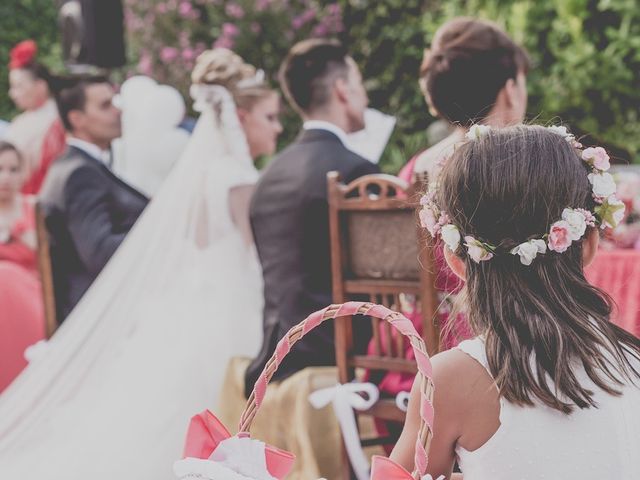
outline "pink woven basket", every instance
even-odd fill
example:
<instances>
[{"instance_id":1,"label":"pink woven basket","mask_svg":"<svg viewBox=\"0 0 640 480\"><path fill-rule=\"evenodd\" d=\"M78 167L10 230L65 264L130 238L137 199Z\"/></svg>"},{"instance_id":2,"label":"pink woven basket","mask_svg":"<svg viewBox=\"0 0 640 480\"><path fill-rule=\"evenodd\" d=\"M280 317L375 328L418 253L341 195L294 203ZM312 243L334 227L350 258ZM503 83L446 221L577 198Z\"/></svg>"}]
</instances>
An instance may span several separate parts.
<instances>
[{"instance_id":1,"label":"pink woven basket","mask_svg":"<svg viewBox=\"0 0 640 480\"><path fill-rule=\"evenodd\" d=\"M292 328L279 342L273 355L267 363L255 385L240 420L237 437L246 438L249 434L252 423L265 397L268 384L282 361L297 341L325 321L341 317L355 315L363 315L384 320L403 335L407 337L414 352L418 368L417 382L420 381L421 403L420 413L421 421L415 452L415 468L412 474L386 457L374 457L371 478L375 480L403 480L420 479L425 474L427 465L427 454L432 435L433 415L433 386L431 365L423 339L417 333L411 321L401 314L380 305L361 302L348 302L343 304L331 305L310 315L304 320ZM229 435L221 424L216 427L219 434L222 429L223 437ZM267 447L267 458L278 454L268 450L274 447ZM282 475L273 475L277 478L281 478L287 474L282 471ZM187 475L181 478L195 478ZM198 458L203 459L207 457L202 455ZM197 478L205 478L200 474Z\"/></svg>"}]
</instances>

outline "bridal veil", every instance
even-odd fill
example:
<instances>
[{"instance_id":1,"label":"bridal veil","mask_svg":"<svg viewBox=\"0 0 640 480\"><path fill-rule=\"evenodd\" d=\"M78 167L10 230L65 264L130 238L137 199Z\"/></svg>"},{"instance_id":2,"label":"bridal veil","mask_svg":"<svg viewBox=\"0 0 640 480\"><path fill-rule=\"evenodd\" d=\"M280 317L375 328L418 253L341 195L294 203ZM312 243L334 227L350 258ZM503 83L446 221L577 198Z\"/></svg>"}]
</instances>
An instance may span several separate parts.
<instances>
[{"instance_id":1,"label":"bridal veil","mask_svg":"<svg viewBox=\"0 0 640 480\"><path fill-rule=\"evenodd\" d=\"M180 456L185 429L193 412L214 407L228 357L238 354L254 355L260 345L262 294L260 270L253 251L243 242L229 213L228 197L231 187L255 183L257 176L231 94L223 87L215 85L195 85L191 91L202 114L182 157L114 256L72 313L28 367L0 397L0 477L8 479L38 478L56 480L170 479L172 462Z\"/></svg>"}]
</instances>

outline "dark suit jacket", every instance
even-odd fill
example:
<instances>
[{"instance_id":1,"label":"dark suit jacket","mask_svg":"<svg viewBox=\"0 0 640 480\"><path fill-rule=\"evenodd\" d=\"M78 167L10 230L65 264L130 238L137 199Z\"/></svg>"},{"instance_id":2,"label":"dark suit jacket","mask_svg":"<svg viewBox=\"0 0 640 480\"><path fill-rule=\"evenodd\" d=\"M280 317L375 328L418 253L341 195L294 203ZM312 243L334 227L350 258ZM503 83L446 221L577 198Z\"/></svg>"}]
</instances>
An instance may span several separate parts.
<instances>
[{"instance_id":1,"label":"dark suit jacket","mask_svg":"<svg viewBox=\"0 0 640 480\"><path fill-rule=\"evenodd\" d=\"M114 175L105 165L85 152L74 147L68 147L67 151L53 163L49 170L39 197L39 203L45 217L46 226L49 233L57 318L61 322L71 311L109 260L148 203L148 199Z\"/></svg>"},{"instance_id":2,"label":"dark suit jacket","mask_svg":"<svg viewBox=\"0 0 640 480\"><path fill-rule=\"evenodd\" d=\"M335 134L323 130L306 130L296 141L277 156L266 169L256 186L250 209L251 224L263 272L265 301L263 322L264 336L261 352L248 368L245 380L248 394L278 342L290 328L302 320L309 314L332 303L327 184L327 173L334 170L339 172L341 180L348 182L366 174L379 173L377 166L347 149ZM297 343L276 374L275 379L282 379L308 366L335 365L333 326L331 322L326 322ZM367 324L364 332L354 331L354 339L362 348L367 342L371 331ZM366 322L360 322L355 326L363 326Z\"/></svg>"}]
</instances>

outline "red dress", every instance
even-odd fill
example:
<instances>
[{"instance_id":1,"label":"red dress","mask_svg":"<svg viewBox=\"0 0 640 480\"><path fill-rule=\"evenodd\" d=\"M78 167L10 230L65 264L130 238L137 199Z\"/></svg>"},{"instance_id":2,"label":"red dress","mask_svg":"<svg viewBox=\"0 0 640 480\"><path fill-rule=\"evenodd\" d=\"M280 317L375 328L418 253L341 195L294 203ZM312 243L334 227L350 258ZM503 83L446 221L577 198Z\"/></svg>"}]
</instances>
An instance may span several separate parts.
<instances>
[{"instance_id":1,"label":"red dress","mask_svg":"<svg viewBox=\"0 0 640 480\"><path fill-rule=\"evenodd\" d=\"M45 332L44 311L41 288L37 268L35 246L35 215L33 198L25 197L23 201L23 215L12 227L9 240L0 244L0 326L0 392L6 388L28 363L23 355L26 348L44 338Z\"/></svg>"},{"instance_id":2,"label":"red dress","mask_svg":"<svg viewBox=\"0 0 640 480\"><path fill-rule=\"evenodd\" d=\"M42 142L41 155L40 163L31 174L22 187L22 194L38 194L49 168L55 159L64 153L66 146L66 133L61 120L56 119L48 130Z\"/></svg>"}]
</instances>

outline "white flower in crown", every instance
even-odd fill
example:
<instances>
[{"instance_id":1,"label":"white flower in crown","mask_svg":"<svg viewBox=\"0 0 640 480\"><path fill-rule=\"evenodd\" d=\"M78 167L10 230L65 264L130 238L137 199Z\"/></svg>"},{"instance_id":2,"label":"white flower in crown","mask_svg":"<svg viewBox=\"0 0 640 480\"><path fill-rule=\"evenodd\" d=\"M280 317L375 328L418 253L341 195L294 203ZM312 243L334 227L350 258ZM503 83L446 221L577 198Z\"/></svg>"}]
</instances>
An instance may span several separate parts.
<instances>
[{"instance_id":1,"label":"white flower in crown","mask_svg":"<svg viewBox=\"0 0 640 480\"><path fill-rule=\"evenodd\" d=\"M548 126L547 129L561 136L568 142L573 145L575 138L573 134L571 134L565 126Z\"/></svg>"},{"instance_id":2,"label":"white flower in crown","mask_svg":"<svg viewBox=\"0 0 640 480\"><path fill-rule=\"evenodd\" d=\"M443 241L452 252L457 251L461 240L461 236L456 226L452 224L447 224L441 227L440 234Z\"/></svg>"},{"instance_id":3,"label":"white flower in crown","mask_svg":"<svg viewBox=\"0 0 640 480\"><path fill-rule=\"evenodd\" d=\"M522 243L513 249L509 252L513 255L520 255L520 262L524 265L529 266L539 253L545 253L547 249L547 246L544 240L538 239L535 239Z\"/></svg>"},{"instance_id":4,"label":"white flower in crown","mask_svg":"<svg viewBox=\"0 0 640 480\"><path fill-rule=\"evenodd\" d=\"M608 173L604 172L602 173L591 173L587 176L589 180L592 185L593 194L597 197L602 198L607 198L612 195L616 193L617 187L615 181L612 175Z\"/></svg>"},{"instance_id":5,"label":"white flower in crown","mask_svg":"<svg viewBox=\"0 0 640 480\"><path fill-rule=\"evenodd\" d=\"M569 225L569 232L571 240L574 241L579 240L584 234L586 230L587 224L587 219L585 218L585 214L580 211L569 208L565 208L562 213L562 220L566 221Z\"/></svg>"},{"instance_id":6,"label":"white flower in crown","mask_svg":"<svg viewBox=\"0 0 640 480\"><path fill-rule=\"evenodd\" d=\"M603 201L603 203L595 208L596 213L601 220L601 228L608 228L606 227L614 228L621 222L624 217L625 211L625 204L614 195L612 195Z\"/></svg>"},{"instance_id":7,"label":"white flower in crown","mask_svg":"<svg viewBox=\"0 0 640 480\"><path fill-rule=\"evenodd\" d=\"M487 245L479 241L471 236L465 236L465 245L467 249L469 256L477 263L489 260L493 257L493 253L487 248Z\"/></svg>"},{"instance_id":8,"label":"white flower in crown","mask_svg":"<svg viewBox=\"0 0 640 480\"><path fill-rule=\"evenodd\" d=\"M465 136L467 139L472 140L478 139L487 134L491 131L491 127L486 125L474 124L469 129Z\"/></svg>"},{"instance_id":9,"label":"white flower in crown","mask_svg":"<svg viewBox=\"0 0 640 480\"><path fill-rule=\"evenodd\" d=\"M605 149L601 147L589 147L582 151L581 157L585 161L597 169L601 171L605 171L609 170L610 166L610 158Z\"/></svg>"}]
</instances>

